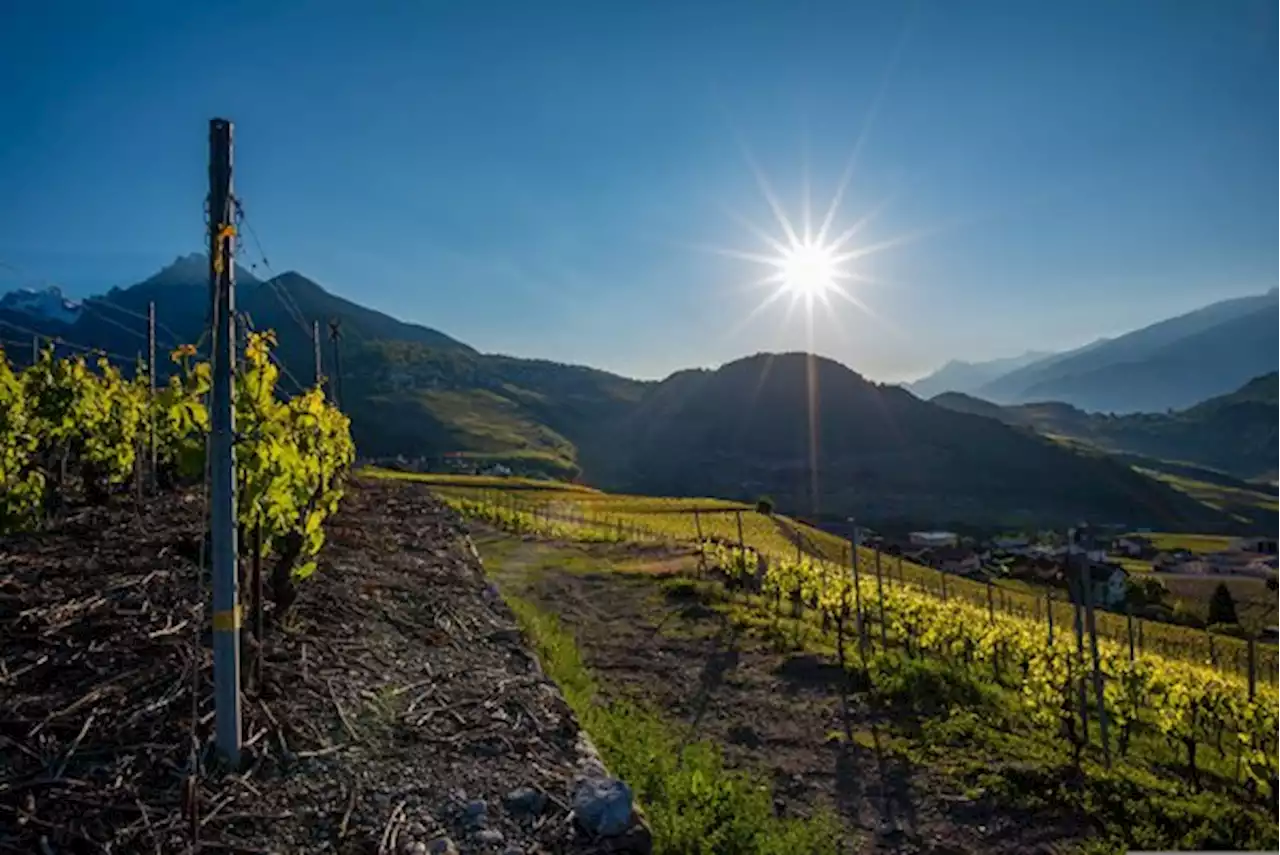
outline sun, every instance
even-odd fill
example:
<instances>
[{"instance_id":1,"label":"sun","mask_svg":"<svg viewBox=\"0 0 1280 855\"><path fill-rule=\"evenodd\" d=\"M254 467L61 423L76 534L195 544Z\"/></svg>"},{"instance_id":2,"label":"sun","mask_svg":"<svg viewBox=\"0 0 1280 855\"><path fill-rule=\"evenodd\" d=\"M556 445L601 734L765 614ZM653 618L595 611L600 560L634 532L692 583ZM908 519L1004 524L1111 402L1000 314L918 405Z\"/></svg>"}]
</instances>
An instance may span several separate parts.
<instances>
[{"instance_id":1,"label":"sun","mask_svg":"<svg viewBox=\"0 0 1280 855\"><path fill-rule=\"evenodd\" d=\"M808 240L796 244L780 254L778 260L780 268L778 278L782 289L790 294L810 300L824 298L828 293L839 290L838 279L843 276L835 249L812 240Z\"/></svg>"}]
</instances>

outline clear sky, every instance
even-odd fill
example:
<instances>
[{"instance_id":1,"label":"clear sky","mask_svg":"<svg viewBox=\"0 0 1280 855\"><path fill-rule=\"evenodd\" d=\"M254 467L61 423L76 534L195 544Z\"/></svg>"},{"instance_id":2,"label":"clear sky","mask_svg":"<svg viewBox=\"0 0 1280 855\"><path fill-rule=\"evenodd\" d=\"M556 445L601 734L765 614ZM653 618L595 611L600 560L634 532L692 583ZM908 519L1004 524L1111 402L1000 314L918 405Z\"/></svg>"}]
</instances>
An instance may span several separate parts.
<instances>
[{"instance_id":1,"label":"clear sky","mask_svg":"<svg viewBox=\"0 0 1280 855\"><path fill-rule=\"evenodd\" d=\"M762 350L804 348L808 334L801 312L786 318L785 301L747 317L768 292L747 287L764 269L707 248L765 249L743 219L780 234L749 164L756 163L793 219L801 222L807 173L815 219L821 218L855 147L858 154L835 226L841 230L876 208L880 211L856 238L862 245L913 237L857 261L857 296L870 313L841 302L814 322L814 347L877 380L913 378L950 358L978 359L1071 346L1223 298L1270 289L1277 280L1277 21L1275 0L1032 0L884 3L721 0L542 2L88 2L13 0L0 29L0 259L23 272L0 270L0 289L53 278L77 295L139 280L176 256L202 247L207 119L221 115L236 122L236 187L274 270L297 269L341 295L448 333L483 350L585 363L645 379Z\"/></svg>"}]
</instances>

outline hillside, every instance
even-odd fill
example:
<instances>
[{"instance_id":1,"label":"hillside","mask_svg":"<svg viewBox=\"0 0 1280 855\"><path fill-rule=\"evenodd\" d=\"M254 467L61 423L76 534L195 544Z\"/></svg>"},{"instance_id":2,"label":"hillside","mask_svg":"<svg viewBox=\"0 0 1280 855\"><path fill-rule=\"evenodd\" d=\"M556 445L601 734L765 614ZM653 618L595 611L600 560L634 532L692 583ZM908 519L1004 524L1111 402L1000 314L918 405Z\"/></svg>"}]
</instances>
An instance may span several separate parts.
<instances>
[{"instance_id":1,"label":"hillside","mask_svg":"<svg viewBox=\"0 0 1280 855\"><path fill-rule=\"evenodd\" d=\"M637 399L645 384L587 368L484 354L434 329L405 322L337 296L301 274L291 271L262 282L251 271L237 268L237 306L257 329L274 329L279 345L276 354L288 373L282 384L289 393L313 381L314 359L309 325L316 320L325 339L321 351L323 372L334 374L332 343L328 340L330 319L340 321L344 405L353 415L353 431L362 454L430 457L463 451L532 472L570 478L579 473L574 442L594 423L615 417L619 407ZM84 309L68 317L51 313L17 311L34 301L28 296L12 309L0 308L0 337L11 342L10 357L21 363L28 359L27 336L19 328L129 357L145 348L145 313L150 300L156 303L161 374L171 367L163 352L181 342L199 342L207 313L207 258L197 254L185 256L142 282L83 302Z\"/></svg>"},{"instance_id":2,"label":"hillside","mask_svg":"<svg viewBox=\"0 0 1280 855\"><path fill-rule=\"evenodd\" d=\"M648 493L682 495L698 492L748 499L768 493L783 506L828 515L855 515L864 520L930 520L940 524L956 521L996 525L1030 520L1068 522L1084 518L1115 523L1162 519L1171 525L1213 525L1222 521L1202 506L1105 458L1077 454L1041 437L973 415L958 413L921 401L898 387L872 384L838 363L801 354L759 355L732 362L715 371L681 371L649 392L630 415L609 432L610 443L583 450L587 471L595 483ZM809 379L811 370L815 393L818 509L812 509Z\"/></svg>"},{"instance_id":3,"label":"hillside","mask_svg":"<svg viewBox=\"0 0 1280 855\"><path fill-rule=\"evenodd\" d=\"M989 382L972 391L976 396L1003 404L1050 400L1063 401L1086 410L1117 413L1154 412L1186 408L1205 398L1230 391L1251 378L1277 369L1277 290L1266 294L1224 301L1111 339L1031 364Z\"/></svg>"},{"instance_id":4,"label":"hillside","mask_svg":"<svg viewBox=\"0 0 1280 855\"><path fill-rule=\"evenodd\" d=\"M1044 434L1071 438L1103 450L1206 468L1242 479L1256 479L1275 470L1278 438L1277 372L1256 377L1234 392L1215 397L1178 412L1113 416L1089 413L1068 404L1052 402L1002 406L971 396L948 392L931 400L934 404L958 412L980 415L1012 425L1030 428Z\"/></svg>"}]
</instances>

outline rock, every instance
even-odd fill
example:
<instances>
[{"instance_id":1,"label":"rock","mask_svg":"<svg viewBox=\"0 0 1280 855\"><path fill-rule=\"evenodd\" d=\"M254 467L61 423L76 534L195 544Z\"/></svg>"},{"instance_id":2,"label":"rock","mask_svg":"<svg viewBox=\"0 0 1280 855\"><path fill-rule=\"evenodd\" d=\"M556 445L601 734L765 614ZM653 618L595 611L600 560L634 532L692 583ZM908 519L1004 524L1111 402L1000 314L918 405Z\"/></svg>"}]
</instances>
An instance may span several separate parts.
<instances>
[{"instance_id":1,"label":"rock","mask_svg":"<svg viewBox=\"0 0 1280 855\"><path fill-rule=\"evenodd\" d=\"M431 840L426 846L426 852L430 855L459 855L457 847L451 839L447 837L442 837Z\"/></svg>"},{"instance_id":2,"label":"rock","mask_svg":"<svg viewBox=\"0 0 1280 855\"><path fill-rule=\"evenodd\" d=\"M487 824L487 804L482 800L477 799L469 802L464 806L462 813L462 819L464 824L469 828L477 828L482 827Z\"/></svg>"},{"instance_id":3,"label":"rock","mask_svg":"<svg viewBox=\"0 0 1280 855\"><path fill-rule=\"evenodd\" d=\"M508 792L504 798L504 806L509 813L516 814L529 814L535 816L541 814L545 806L547 798L544 794L530 787L521 787Z\"/></svg>"},{"instance_id":4,"label":"rock","mask_svg":"<svg viewBox=\"0 0 1280 855\"><path fill-rule=\"evenodd\" d=\"M426 845L420 841L406 841L401 847L401 852L405 855L428 855L428 849Z\"/></svg>"},{"instance_id":5,"label":"rock","mask_svg":"<svg viewBox=\"0 0 1280 855\"><path fill-rule=\"evenodd\" d=\"M619 835L626 831L631 823L633 804L632 794L628 786L620 780L610 777L592 777L582 780L578 786L573 799L573 810L577 823L585 830L597 836L610 837Z\"/></svg>"},{"instance_id":6,"label":"rock","mask_svg":"<svg viewBox=\"0 0 1280 855\"><path fill-rule=\"evenodd\" d=\"M496 829L484 829L477 831L474 835L474 839L479 843L487 845L497 845L505 842L505 837L502 832Z\"/></svg>"},{"instance_id":7,"label":"rock","mask_svg":"<svg viewBox=\"0 0 1280 855\"><path fill-rule=\"evenodd\" d=\"M502 855L524 855L524 851L521 847L515 846L509 846L503 850Z\"/></svg>"},{"instance_id":8,"label":"rock","mask_svg":"<svg viewBox=\"0 0 1280 855\"><path fill-rule=\"evenodd\" d=\"M621 835L614 837L602 839L604 851L621 855L652 855L653 848L652 833L642 815L637 811L632 814L630 827Z\"/></svg>"}]
</instances>

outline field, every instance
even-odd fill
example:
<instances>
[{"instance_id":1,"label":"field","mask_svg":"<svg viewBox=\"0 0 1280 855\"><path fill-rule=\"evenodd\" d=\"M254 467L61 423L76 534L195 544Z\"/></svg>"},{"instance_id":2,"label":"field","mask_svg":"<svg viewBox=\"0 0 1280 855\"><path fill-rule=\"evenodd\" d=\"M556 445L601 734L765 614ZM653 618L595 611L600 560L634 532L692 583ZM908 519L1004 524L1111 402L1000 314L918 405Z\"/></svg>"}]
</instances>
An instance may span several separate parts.
<instances>
[{"instance_id":1,"label":"field","mask_svg":"<svg viewBox=\"0 0 1280 855\"><path fill-rule=\"evenodd\" d=\"M1107 671L1112 754L1108 755L1093 717L1080 744L1060 706L1072 707L1081 662L1067 666L1066 678L1038 670L1042 657L1004 656L1017 644L1030 652L1044 643L1018 637L1021 621L995 617L955 599L944 606L886 573L877 615L877 580L862 577L865 633L848 628L841 642L838 611L816 610L734 567L741 551L721 546L704 551L640 529L622 528L599 509L552 513L551 506L503 505L504 494L449 499L481 524L472 529L488 573L519 615L550 676L575 688L569 698L604 751L624 770L632 760L672 753L656 746L709 740L754 790L771 781L777 817L809 818L804 833L818 834L830 816L841 824L838 847L819 840L766 851L847 852L1118 852L1131 850L1267 848L1276 834L1266 798L1241 783L1235 719L1200 712L1186 718L1181 709L1228 709L1233 686L1194 666L1156 666L1160 682L1180 686L1156 705L1128 699L1155 660L1141 656L1136 665L1112 646ZM655 838L668 851L734 851L732 847L699 849L683 821L706 803L691 795L679 762L662 771L626 772L653 811ZM616 497L639 517L683 504L639 497ZM988 643L967 647L953 642L985 625ZM1264 717L1273 693L1249 705ZM1195 699L1189 707L1174 699L1185 687ZM1186 740L1201 747L1187 765ZM1275 729L1264 720L1252 741ZM1211 705L1207 687L1226 689ZM938 621L939 607L956 619Z\"/></svg>"},{"instance_id":2,"label":"field","mask_svg":"<svg viewBox=\"0 0 1280 855\"><path fill-rule=\"evenodd\" d=\"M1202 619L1207 619L1209 601L1218 585L1225 584L1232 595L1240 622L1243 626L1275 626L1277 621L1277 592L1268 589L1264 580L1246 577L1221 578L1212 576L1189 576L1162 574L1158 577L1173 598Z\"/></svg>"},{"instance_id":3,"label":"field","mask_svg":"<svg viewBox=\"0 0 1280 855\"><path fill-rule=\"evenodd\" d=\"M782 516L761 514L751 506L723 500L698 498L666 498L605 493L558 482L373 472L369 474L425 481L445 496L479 499L537 512L570 523L617 532L619 539L649 539L691 543L703 538L729 544L738 543L741 522L741 543L772 559L815 560L835 566L852 566L849 541ZM1069 626L1074 612L1061 593L1044 593L979 583L859 547L858 562L861 572L876 575L877 566L886 578L908 584L942 598L960 598L990 611L1047 623L1050 610L1057 627ZM1132 636L1138 649L1239 674L1248 673L1247 646L1238 639L1171 624L1126 617L1122 614L1101 611L1097 612L1098 635L1126 646ZM1230 538L1199 535L1154 534L1158 542L1209 551L1223 548ZM1256 661L1258 680L1275 683L1278 665L1275 647L1259 646Z\"/></svg>"},{"instance_id":4,"label":"field","mask_svg":"<svg viewBox=\"0 0 1280 855\"><path fill-rule=\"evenodd\" d=\"M1141 467L1134 467L1138 472L1166 484L1194 498L1209 507L1229 513L1240 522L1273 526L1279 505L1275 489L1260 488L1256 490L1221 484Z\"/></svg>"},{"instance_id":5,"label":"field","mask_svg":"<svg viewBox=\"0 0 1280 855\"><path fill-rule=\"evenodd\" d=\"M1217 535L1165 533L1153 532L1139 535L1150 540L1156 549L1162 551L1184 550L1199 554L1205 554L1227 550L1233 541L1233 537Z\"/></svg>"},{"instance_id":6,"label":"field","mask_svg":"<svg viewBox=\"0 0 1280 855\"><path fill-rule=\"evenodd\" d=\"M361 473L372 477L405 480L423 483L439 488L521 490L542 490L554 492L599 493L593 488L564 482L530 478L405 472L377 467L366 467Z\"/></svg>"}]
</instances>

